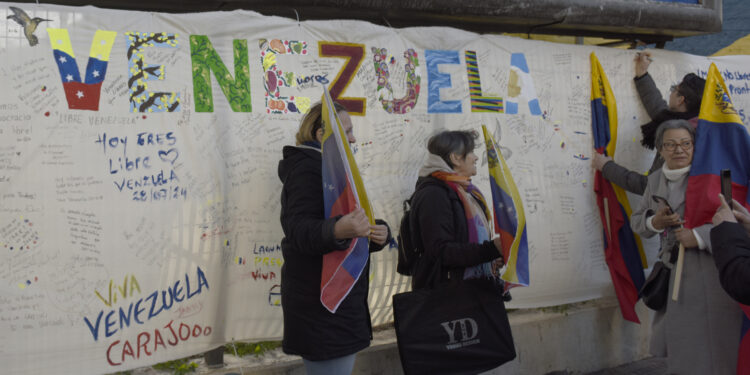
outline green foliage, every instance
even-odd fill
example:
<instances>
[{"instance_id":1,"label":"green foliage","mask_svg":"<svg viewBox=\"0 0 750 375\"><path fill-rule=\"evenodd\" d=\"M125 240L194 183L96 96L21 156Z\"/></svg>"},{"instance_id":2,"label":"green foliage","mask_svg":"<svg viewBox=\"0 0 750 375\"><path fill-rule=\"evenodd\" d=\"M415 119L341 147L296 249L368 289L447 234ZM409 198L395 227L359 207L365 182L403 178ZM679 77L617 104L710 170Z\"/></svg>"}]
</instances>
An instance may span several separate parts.
<instances>
[{"instance_id":1,"label":"green foliage","mask_svg":"<svg viewBox=\"0 0 750 375\"><path fill-rule=\"evenodd\" d=\"M170 371L174 375L183 375L188 373L195 372L198 367L197 363L191 361L190 358L181 359L160 363L152 366L155 370Z\"/></svg>"},{"instance_id":2,"label":"green foliage","mask_svg":"<svg viewBox=\"0 0 750 375\"><path fill-rule=\"evenodd\" d=\"M239 342L232 344L233 343L226 344L224 348L224 352L230 354L235 355L235 346L236 348L236 355L240 357L251 354L256 356L264 354L265 352L273 350L281 346L281 341L261 341L263 342L251 343L247 343Z\"/></svg>"}]
</instances>

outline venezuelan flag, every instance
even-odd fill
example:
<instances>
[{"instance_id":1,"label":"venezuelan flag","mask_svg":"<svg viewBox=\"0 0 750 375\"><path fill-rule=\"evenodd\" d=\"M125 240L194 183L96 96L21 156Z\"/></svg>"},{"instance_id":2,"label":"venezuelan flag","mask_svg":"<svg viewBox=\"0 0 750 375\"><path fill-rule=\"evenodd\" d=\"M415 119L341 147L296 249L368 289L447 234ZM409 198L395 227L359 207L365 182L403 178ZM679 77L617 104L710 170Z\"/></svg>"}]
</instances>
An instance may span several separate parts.
<instances>
[{"instance_id":1,"label":"venezuelan flag","mask_svg":"<svg viewBox=\"0 0 750 375\"><path fill-rule=\"evenodd\" d=\"M506 268L501 277L506 282L505 286L506 290L516 286L528 286L530 281L528 245L525 215L520 195L504 159L499 151L499 148L484 124L482 127L487 151L490 180L490 185L493 201L493 217L495 233L501 237L503 258L506 264Z\"/></svg>"},{"instance_id":2,"label":"venezuelan flag","mask_svg":"<svg viewBox=\"0 0 750 375\"><path fill-rule=\"evenodd\" d=\"M85 77L82 81L67 29L46 28L48 33L54 57L58 67L69 109L90 110L97 111L102 83L105 77L111 51L117 32L97 30L92 41Z\"/></svg>"},{"instance_id":3,"label":"venezuelan flag","mask_svg":"<svg viewBox=\"0 0 750 375\"><path fill-rule=\"evenodd\" d=\"M629 223L629 218L632 212L625 191L605 179L599 170L595 175L594 190L597 196L597 203L604 229L605 256L624 320L640 323L635 310L638 294L645 280L643 269L647 265L640 240L633 232ZM614 155L616 146L617 128L617 119L616 102L607 78L595 54L591 53L590 57L591 67L591 100L592 122L595 149L601 154Z\"/></svg>"},{"instance_id":4,"label":"venezuelan flag","mask_svg":"<svg viewBox=\"0 0 750 375\"><path fill-rule=\"evenodd\" d=\"M358 207L363 207L371 224L374 224L372 210L359 172L333 104L329 91L324 87L322 114L324 125L324 132L322 142L322 179L324 195L325 216L329 218L348 214ZM369 238L353 238L347 250L333 251L324 255L321 282L321 302L330 312L335 313L341 302L349 293L361 275L369 259Z\"/></svg>"},{"instance_id":5,"label":"venezuelan flag","mask_svg":"<svg viewBox=\"0 0 750 375\"><path fill-rule=\"evenodd\" d=\"M732 197L750 209L750 201L747 192L750 179L750 136L734 106L718 69L712 62L707 77L698 122L694 155L686 191L685 226L691 229L710 222L719 204L718 195L721 191L720 170L730 168L732 180ZM750 375L750 306L742 305L743 319L737 369L737 374Z\"/></svg>"}]
</instances>

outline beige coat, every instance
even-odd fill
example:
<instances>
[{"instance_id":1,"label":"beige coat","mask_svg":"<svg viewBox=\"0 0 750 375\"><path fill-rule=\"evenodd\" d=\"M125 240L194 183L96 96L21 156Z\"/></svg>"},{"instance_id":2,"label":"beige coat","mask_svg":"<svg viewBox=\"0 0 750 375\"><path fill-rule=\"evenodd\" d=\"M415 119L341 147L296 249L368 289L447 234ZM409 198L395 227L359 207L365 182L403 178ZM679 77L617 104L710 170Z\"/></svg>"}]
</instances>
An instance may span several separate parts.
<instances>
[{"instance_id":1,"label":"beige coat","mask_svg":"<svg viewBox=\"0 0 750 375\"><path fill-rule=\"evenodd\" d=\"M712 225L708 224L695 229L708 247L703 250L696 248L686 248L680 291L677 302L671 299L675 275L674 269L671 276L668 302L666 308L655 313L650 351L653 356L667 357L670 374L735 375L740 336L742 313L738 304L731 299L721 287L718 272L712 258L709 233ZM643 237L650 237L659 234L648 229L645 220L656 212L658 205L651 197L657 195L666 198L673 210L683 216L687 176L679 181L673 182L670 189L667 185L667 180L660 169L648 176L648 183L639 207L631 216L632 229ZM676 241L672 231L668 230L661 234L662 261L669 260L668 251Z\"/></svg>"}]
</instances>

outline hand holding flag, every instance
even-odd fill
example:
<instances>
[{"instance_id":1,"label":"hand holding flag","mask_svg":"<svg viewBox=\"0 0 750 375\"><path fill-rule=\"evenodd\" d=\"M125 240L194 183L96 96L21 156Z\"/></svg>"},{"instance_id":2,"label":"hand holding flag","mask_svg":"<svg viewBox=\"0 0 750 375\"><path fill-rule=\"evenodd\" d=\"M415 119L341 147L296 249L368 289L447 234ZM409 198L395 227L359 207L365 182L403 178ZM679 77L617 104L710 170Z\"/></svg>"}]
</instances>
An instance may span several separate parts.
<instances>
[{"instance_id":1,"label":"hand holding flag","mask_svg":"<svg viewBox=\"0 0 750 375\"><path fill-rule=\"evenodd\" d=\"M324 131L321 144L322 152L322 181L324 189L324 198L325 216L329 218L341 216L339 221L344 220L339 229L345 232L336 238L352 238L349 247L344 250L330 252L324 255L321 279L321 302L330 312L335 313L340 304L347 296L361 275L369 259L369 242L367 237L374 222L370 205L357 167L328 90L324 88L322 115Z\"/></svg>"}]
</instances>

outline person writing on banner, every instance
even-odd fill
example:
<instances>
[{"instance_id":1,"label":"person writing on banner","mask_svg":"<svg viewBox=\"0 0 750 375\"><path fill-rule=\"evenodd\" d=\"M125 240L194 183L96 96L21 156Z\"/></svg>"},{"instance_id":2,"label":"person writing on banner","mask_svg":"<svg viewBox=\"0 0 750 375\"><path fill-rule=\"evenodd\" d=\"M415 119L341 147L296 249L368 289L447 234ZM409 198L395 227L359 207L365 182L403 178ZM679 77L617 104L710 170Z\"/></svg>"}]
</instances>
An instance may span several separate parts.
<instances>
[{"instance_id":1,"label":"person writing on banner","mask_svg":"<svg viewBox=\"0 0 750 375\"><path fill-rule=\"evenodd\" d=\"M714 260L719 273L719 279L722 286L727 293L738 302L750 306L750 235L750 213L740 202L733 200L733 211L724 199L723 195L719 194L721 204L713 217L714 228L710 231Z\"/></svg>"},{"instance_id":2,"label":"person writing on banner","mask_svg":"<svg viewBox=\"0 0 750 375\"><path fill-rule=\"evenodd\" d=\"M503 265L500 237L490 239L490 229L491 219L486 202L481 192L471 182L471 177L477 174L476 165L477 157L474 153L476 133L468 131L444 131L429 139L428 144L429 155L425 163L418 173L419 177L416 186L416 191L412 200L412 239L418 248L424 251L415 266L412 281L412 289L431 288L436 285L429 285L431 272L439 258L442 263L438 282L456 281L477 276L469 274L477 271L473 266L493 261L491 271L496 272Z\"/></svg>"},{"instance_id":3,"label":"person writing on banner","mask_svg":"<svg viewBox=\"0 0 750 375\"><path fill-rule=\"evenodd\" d=\"M671 87L668 102L663 99L648 71L651 61L650 52L641 52L636 55L635 62L636 76L634 80L640 99L652 121L641 126L642 138L641 144L652 151L655 147L655 134L659 125L665 121L673 119L688 119L695 128L702 98L705 80L692 73L685 75L680 83ZM592 160L594 168L602 172L603 177L629 192L639 195L643 195L647 182L647 176L638 172L630 170L614 162L611 156L607 156L594 152ZM649 170L649 174L661 168L664 162L658 151Z\"/></svg>"},{"instance_id":4,"label":"person writing on banner","mask_svg":"<svg viewBox=\"0 0 750 375\"><path fill-rule=\"evenodd\" d=\"M694 152L710 152L710 150L694 150L695 129L687 120L668 120L660 125L655 134L655 145L664 162L663 167L648 175L648 182L638 208L631 216L633 231L646 238L660 235L660 249L659 256L667 267L673 268L679 244L684 245L684 266L678 300L667 299L666 306L654 314L650 349L652 356L667 357L668 373L681 374L731 374L735 372L739 341L737 337L741 322L740 308L721 288L711 254L712 249L709 240L710 223L692 229L682 228L685 205L685 193ZM672 296L676 272L671 272L668 296Z\"/></svg>"},{"instance_id":5,"label":"person writing on banner","mask_svg":"<svg viewBox=\"0 0 750 375\"><path fill-rule=\"evenodd\" d=\"M278 174L283 184L281 195L281 224L285 236L281 243L284 262L281 272L281 293L284 327L282 346L285 353L302 356L308 374L351 374L356 353L370 345L372 330L368 305L369 273L369 261L348 295L343 299L335 313L329 312L321 302L321 275L324 254L348 248L353 237L370 237L370 252L380 251L391 239L390 229L384 221L376 219L376 225L370 225L364 210L359 208L341 217L324 218L324 199L322 181L322 165L321 144L323 133L322 104L318 103L312 107L304 117L296 135L296 146L284 146L283 157L278 166ZM350 117L342 105L333 103L348 141L352 143L356 142Z\"/></svg>"}]
</instances>

